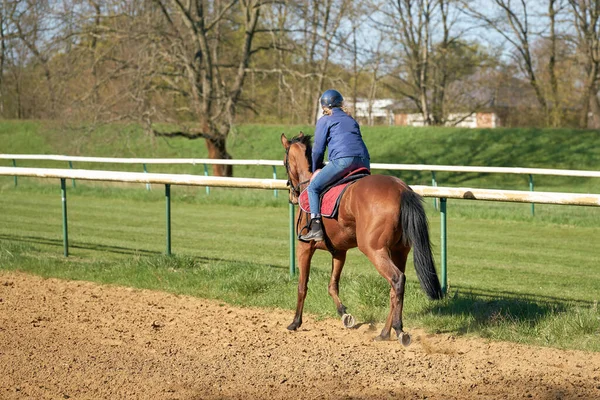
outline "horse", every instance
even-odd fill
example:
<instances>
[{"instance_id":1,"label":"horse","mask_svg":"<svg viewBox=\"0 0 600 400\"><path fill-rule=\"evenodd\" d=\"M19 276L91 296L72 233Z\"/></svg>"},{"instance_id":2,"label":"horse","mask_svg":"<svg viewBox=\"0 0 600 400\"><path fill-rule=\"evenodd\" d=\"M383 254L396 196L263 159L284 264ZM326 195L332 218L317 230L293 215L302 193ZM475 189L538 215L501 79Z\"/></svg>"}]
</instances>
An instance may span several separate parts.
<instances>
[{"instance_id":1,"label":"horse","mask_svg":"<svg viewBox=\"0 0 600 400\"><path fill-rule=\"evenodd\" d=\"M316 250L330 251L332 258L332 268L328 291L345 326L352 327L355 321L339 298L339 281L348 250L356 247L367 256L376 269L390 284L390 310L383 328L375 340L390 340L391 328L394 328L397 340L406 347L411 343L410 333L403 331L402 314L406 281L405 270L407 258L412 247L415 268L421 287L431 300L442 299L443 294L435 268L429 236L428 220L423 207L423 198L400 179L392 176L374 174L362 178L347 187L340 201L336 219L323 218L322 223L325 241L298 242L297 257L299 268L297 303L294 319L287 329L295 332L302 324L302 315L307 292L311 261ZM287 171L290 203L297 205L301 191L309 185L312 174L312 151L311 136L301 133L290 140L282 133L281 142L285 150L284 164ZM296 233L300 234L302 218L309 220L310 216L300 209L297 216Z\"/></svg>"}]
</instances>

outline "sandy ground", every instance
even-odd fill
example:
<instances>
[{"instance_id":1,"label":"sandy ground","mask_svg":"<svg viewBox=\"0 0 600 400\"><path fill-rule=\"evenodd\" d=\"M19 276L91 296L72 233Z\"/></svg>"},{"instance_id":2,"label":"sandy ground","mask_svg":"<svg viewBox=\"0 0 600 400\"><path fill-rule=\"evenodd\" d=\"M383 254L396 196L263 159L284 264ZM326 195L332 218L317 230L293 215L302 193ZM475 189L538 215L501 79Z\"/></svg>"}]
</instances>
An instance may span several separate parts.
<instances>
[{"instance_id":1,"label":"sandy ground","mask_svg":"<svg viewBox=\"0 0 600 400\"><path fill-rule=\"evenodd\" d=\"M376 342L372 340L380 328L363 325L355 329L344 329L338 320L317 321L307 316L299 332L287 332L286 327L293 317L291 311L238 308L212 301L151 291L35 277L27 274L0 272L0 399L291 399L467 399L507 399L522 398L545 399L600 399L600 354L539 348L443 335L432 335L412 329L413 344L405 349L396 341Z\"/></svg>"}]
</instances>

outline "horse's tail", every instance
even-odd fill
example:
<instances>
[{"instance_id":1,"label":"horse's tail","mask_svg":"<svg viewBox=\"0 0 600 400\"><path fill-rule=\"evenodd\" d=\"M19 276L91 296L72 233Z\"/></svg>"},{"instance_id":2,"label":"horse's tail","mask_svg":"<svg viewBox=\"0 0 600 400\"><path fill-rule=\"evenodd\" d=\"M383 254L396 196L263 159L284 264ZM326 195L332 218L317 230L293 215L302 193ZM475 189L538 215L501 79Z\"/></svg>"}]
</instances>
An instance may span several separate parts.
<instances>
[{"instance_id":1,"label":"horse's tail","mask_svg":"<svg viewBox=\"0 0 600 400\"><path fill-rule=\"evenodd\" d=\"M423 205L423 198L411 189L403 191L401 199L401 210L402 238L403 244L412 246L413 250L414 264L416 272L422 288L430 299L441 299L443 295L439 280L435 269L435 265L431 249L427 217Z\"/></svg>"}]
</instances>

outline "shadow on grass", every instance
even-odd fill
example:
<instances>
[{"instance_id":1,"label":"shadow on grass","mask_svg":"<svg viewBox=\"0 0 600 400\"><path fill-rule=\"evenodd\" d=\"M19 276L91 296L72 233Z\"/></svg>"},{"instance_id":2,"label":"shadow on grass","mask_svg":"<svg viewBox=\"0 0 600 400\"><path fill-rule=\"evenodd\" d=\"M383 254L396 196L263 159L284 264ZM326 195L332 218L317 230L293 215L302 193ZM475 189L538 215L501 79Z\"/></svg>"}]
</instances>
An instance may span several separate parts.
<instances>
[{"instance_id":1,"label":"shadow on grass","mask_svg":"<svg viewBox=\"0 0 600 400\"><path fill-rule=\"evenodd\" d=\"M493 300L498 299L525 299L530 302L562 305L567 304L585 306L590 306L594 304L595 301L572 298L565 296L564 297L540 294L530 294L519 292L515 292L508 290L489 290L469 287L453 286L451 291L448 296L451 298L453 297L457 297L463 294L466 296L473 296L481 298Z\"/></svg>"},{"instance_id":2,"label":"shadow on grass","mask_svg":"<svg viewBox=\"0 0 600 400\"><path fill-rule=\"evenodd\" d=\"M70 243L69 248L109 252L114 253L128 255L158 255L162 254L161 252L141 249L134 249L118 246L105 245L94 243L76 242L78 243ZM0 239L15 242L35 244L59 247L63 248L63 243L62 239L51 239L42 237L30 236L24 236L4 235L0 234Z\"/></svg>"},{"instance_id":3,"label":"shadow on grass","mask_svg":"<svg viewBox=\"0 0 600 400\"><path fill-rule=\"evenodd\" d=\"M549 316L568 312L571 301L549 297L542 299L521 294L515 294L507 295L507 292L495 293L456 293L440 303L431 303L426 312L434 316L451 317L457 321L461 321L461 325L451 330L462 334L473 331L509 325L517 325L530 328L535 328L543 320Z\"/></svg>"},{"instance_id":4,"label":"shadow on grass","mask_svg":"<svg viewBox=\"0 0 600 400\"><path fill-rule=\"evenodd\" d=\"M164 252L143 249L93 243L79 242L69 244L69 249L77 249L104 252L123 255L138 256L142 255L151 257L166 256ZM11 242L33 244L53 246L63 248L63 243L62 239L51 239L42 237L30 236L17 236L0 234L0 240L13 241ZM208 264L216 262L226 262L226 263L243 265L254 264L250 262L221 258L190 255L190 257L203 264ZM288 267L274 264L259 264L266 267L277 269L288 269Z\"/></svg>"}]
</instances>

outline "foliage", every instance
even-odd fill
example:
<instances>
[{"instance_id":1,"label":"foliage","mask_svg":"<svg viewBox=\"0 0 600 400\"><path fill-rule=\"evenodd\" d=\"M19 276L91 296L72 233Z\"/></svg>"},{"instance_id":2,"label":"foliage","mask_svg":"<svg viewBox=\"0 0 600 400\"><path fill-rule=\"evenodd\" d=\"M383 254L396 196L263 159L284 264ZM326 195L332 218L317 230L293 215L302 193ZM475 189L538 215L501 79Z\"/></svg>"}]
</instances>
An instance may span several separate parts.
<instances>
[{"instance_id":1,"label":"foliage","mask_svg":"<svg viewBox=\"0 0 600 400\"><path fill-rule=\"evenodd\" d=\"M588 113L596 123L599 117L597 35L597 0L587 3L574 1L512 2L497 0L482 8L477 0L405 0L394 2L334 0L324 3L320 1L192 1L189 10L170 0L143 0L131 4L113 0L101 2L39 1L8 1L0 9L0 118L51 119L64 122L137 121L155 129L152 123L173 123L179 131L191 135L228 137L234 123L259 122L314 123L318 95L329 86L342 90L348 100L386 98L413 103L430 123L443 124L456 109L484 107L514 80L532 88L524 92L516 85L512 97L522 97L532 90L536 92L522 118L507 118L508 124L588 127ZM523 33L510 28L510 24L525 27ZM245 18L255 14L256 24ZM251 43L250 49L243 46L247 38Z\"/></svg>"}]
</instances>

